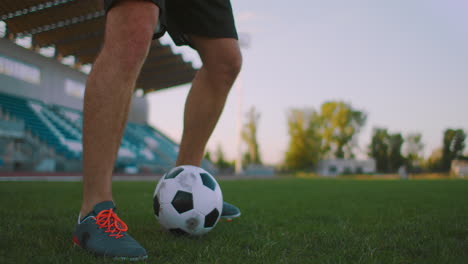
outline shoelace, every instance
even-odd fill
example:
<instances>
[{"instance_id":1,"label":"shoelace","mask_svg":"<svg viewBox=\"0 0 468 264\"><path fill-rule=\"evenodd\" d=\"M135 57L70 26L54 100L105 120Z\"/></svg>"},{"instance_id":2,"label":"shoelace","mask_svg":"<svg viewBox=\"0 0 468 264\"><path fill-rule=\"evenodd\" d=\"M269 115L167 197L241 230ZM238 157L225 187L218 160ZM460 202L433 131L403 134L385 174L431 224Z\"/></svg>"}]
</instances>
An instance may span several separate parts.
<instances>
[{"instance_id":1,"label":"shoelace","mask_svg":"<svg viewBox=\"0 0 468 264\"><path fill-rule=\"evenodd\" d=\"M128 226L121 220L113 210L112 208L108 210L103 210L95 217L96 221L96 223L99 227L100 228L107 228L106 233L112 233L108 236L116 238L117 239L124 236L121 232L125 232L128 230Z\"/></svg>"}]
</instances>

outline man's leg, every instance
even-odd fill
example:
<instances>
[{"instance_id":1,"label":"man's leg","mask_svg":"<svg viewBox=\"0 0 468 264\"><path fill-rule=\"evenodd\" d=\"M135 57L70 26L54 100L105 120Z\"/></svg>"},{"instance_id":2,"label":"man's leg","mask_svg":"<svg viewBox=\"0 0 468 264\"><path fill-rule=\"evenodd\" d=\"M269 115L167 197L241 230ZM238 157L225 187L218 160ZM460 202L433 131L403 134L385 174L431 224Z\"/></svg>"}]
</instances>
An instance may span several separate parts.
<instances>
[{"instance_id":1,"label":"man's leg","mask_svg":"<svg viewBox=\"0 0 468 264\"><path fill-rule=\"evenodd\" d=\"M135 0L125 0L117 3L107 14L105 37L103 48L95 62L88 78L84 101L83 132L83 164L84 168L83 187L83 200L80 215L84 216L93 210L94 205L103 201L112 201L112 172L123 133L136 80L148 52L154 30L156 26L159 11L158 7L149 1Z\"/></svg>"},{"instance_id":2,"label":"man's leg","mask_svg":"<svg viewBox=\"0 0 468 264\"><path fill-rule=\"evenodd\" d=\"M107 14L105 38L103 48L95 62L88 78L84 103L83 140L83 163L84 168L83 187L83 199L80 216L85 218L79 219L74 232L73 242L93 254L125 260L142 260L147 258L147 251L127 233L128 228L115 212L115 206L112 200L112 172L123 133L136 80L147 55L158 17L159 10L153 3L140 0L121 0Z\"/></svg>"},{"instance_id":3,"label":"man's leg","mask_svg":"<svg viewBox=\"0 0 468 264\"><path fill-rule=\"evenodd\" d=\"M200 166L207 142L215 127L224 107L229 92L240 70L242 59L240 49L236 39L226 38L210 38L195 36L190 37L201 58L203 65L194 78L190 92L186 101L184 116L184 129L177 162L177 166L182 165L189 165Z\"/></svg>"},{"instance_id":4,"label":"man's leg","mask_svg":"<svg viewBox=\"0 0 468 264\"><path fill-rule=\"evenodd\" d=\"M185 106L184 121L184 129L177 162L177 166L182 165L189 165L200 166L207 142L213 131L223 110L228 94L240 70L242 61L240 49L236 39L228 38L209 38L193 36L191 38L201 58L203 65L194 78ZM237 207L225 202L224 202L221 216L229 220L240 216L240 211Z\"/></svg>"}]
</instances>

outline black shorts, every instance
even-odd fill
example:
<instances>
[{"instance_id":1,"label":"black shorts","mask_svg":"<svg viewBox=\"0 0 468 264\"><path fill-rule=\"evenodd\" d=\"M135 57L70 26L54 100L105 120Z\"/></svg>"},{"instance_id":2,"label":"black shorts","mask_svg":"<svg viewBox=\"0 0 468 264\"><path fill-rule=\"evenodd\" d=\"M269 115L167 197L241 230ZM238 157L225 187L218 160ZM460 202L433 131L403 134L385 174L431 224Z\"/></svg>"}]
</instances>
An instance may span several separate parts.
<instances>
[{"instance_id":1,"label":"black shorts","mask_svg":"<svg viewBox=\"0 0 468 264\"><path fill-rule=\"evenodd\" d=\"M167 31L177 46L185 45L189 45L193 47L189 36L192 35L216 38L233 38L238 39L237 31L236 29L230 0L148 0L156 4L160 9L160 21L153 38L155 39L164 35ZM118 0L104 0L104 6L107 13Z\"/></svg>"}]
</instances>

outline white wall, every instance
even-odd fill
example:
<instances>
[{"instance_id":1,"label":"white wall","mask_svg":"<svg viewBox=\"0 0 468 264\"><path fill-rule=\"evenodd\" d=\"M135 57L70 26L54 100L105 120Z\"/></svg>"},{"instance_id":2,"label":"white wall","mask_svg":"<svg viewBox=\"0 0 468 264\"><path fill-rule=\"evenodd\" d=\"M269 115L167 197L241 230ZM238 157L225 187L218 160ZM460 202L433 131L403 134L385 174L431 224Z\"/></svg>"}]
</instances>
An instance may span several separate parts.
<instances>
[{"instance_id":1,"label":"white wall","mask_svg":"<svg viewBox=\"0 0 468 264\"><path fill-rule=\"evenodd\" d=\"M319 161L317 168L317 173L324 176L334 176L342 174L347 172L354 173L376 173L376 165L375 160L371 159L363 160L356 160L334 159L326 160Z\"/></svg>"}]
</instances>

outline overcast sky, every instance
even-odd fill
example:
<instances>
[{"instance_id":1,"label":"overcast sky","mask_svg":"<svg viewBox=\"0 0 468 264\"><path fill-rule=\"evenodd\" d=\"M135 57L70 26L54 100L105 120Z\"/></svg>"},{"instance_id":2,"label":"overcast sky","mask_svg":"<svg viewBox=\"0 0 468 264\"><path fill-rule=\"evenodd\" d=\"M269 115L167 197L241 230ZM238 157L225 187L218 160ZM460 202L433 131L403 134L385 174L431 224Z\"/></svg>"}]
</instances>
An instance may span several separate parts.
<instances>
[{"instance_id":1,"label":"overcast sky","mask_svg":"<svg viewBox=\"0 0 468 264\"><path fill-rule=\"evenodd\" d=\"M242 92L243 113L254 104L261 114L258 138L263 159L268 163L278 163L282 161L288 144L288 137L286 113L288 109L310 107L317 109L327 100L343 100L368 113L368 120L359 138L360 152L365 155L373 127L386 127L392 132L401 132L405 135L411 132L421 132L426 146L426 154L441 145L443 130L448 127L468 129L468 0L333 0L321 1L311 0L277 1L255 0L233 0L232 4L237 21L238 32L248 33L251 38L251 46L243 51ZM183 106L189 87L182 86L154 93L148 96L151 103L150 123L179 142L182 130ZM208 145L208 150L214 150L220 143L230 159L235 157L237 101L238 91L233 89L222 117ZM188 48L175 48L188 60L199 66L200 62L195 53ZM170 44L170 39L165 37L163 41Z\"/></svg>"}]
</instances>

